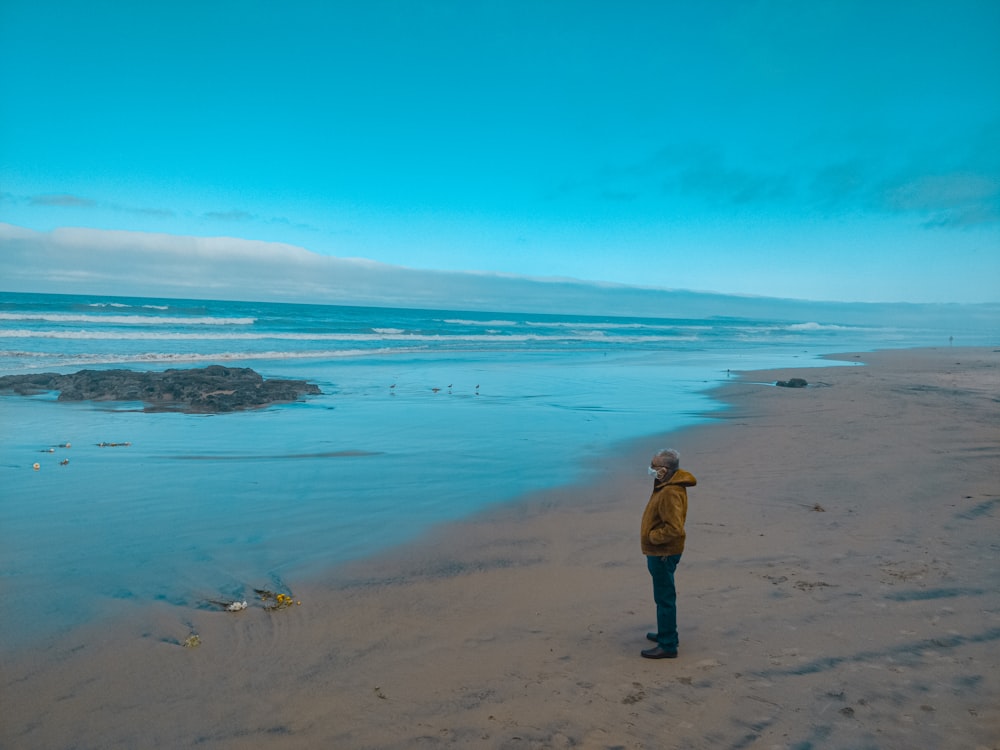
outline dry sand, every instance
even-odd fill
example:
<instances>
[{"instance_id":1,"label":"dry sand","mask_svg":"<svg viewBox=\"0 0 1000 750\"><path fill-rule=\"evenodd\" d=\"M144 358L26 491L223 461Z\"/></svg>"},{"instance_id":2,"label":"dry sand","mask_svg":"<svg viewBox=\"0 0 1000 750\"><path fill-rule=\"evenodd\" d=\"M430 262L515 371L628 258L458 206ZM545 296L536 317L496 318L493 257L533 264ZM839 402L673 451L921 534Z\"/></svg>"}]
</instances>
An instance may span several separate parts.
<instances>
[{"instance_id":1,"label":"dry sand","mask_svg":"<svg viewBox=\"0 0 1000 750\"><path fill-rule=\"evenodd\" d=\"M747 374L717 392L733 408L708 425L615 448L590 485L549 492L440 531L419 543L336 572L325 583L295 587L303 605L270 614L255 606L239 615L164 605L122 611L116 624L71 635L49 649L3 657L0 745L5 748L467 748L1000 748L1000 350L952 348L844 355L869 365ZM687 549L678 570L681 653L677 660L650 661L638 657L654 619L650 581L638 547L637 525L650 488L645 469L651 453L669 443L682 451L682 464L700 479L690 494ZM796 375L810 380L810 388L789 390L763 384ZM193 631L202 637L198 649L177 646ZM554 467L574 461L553 447Z\"/></svg>"}]
</instances>

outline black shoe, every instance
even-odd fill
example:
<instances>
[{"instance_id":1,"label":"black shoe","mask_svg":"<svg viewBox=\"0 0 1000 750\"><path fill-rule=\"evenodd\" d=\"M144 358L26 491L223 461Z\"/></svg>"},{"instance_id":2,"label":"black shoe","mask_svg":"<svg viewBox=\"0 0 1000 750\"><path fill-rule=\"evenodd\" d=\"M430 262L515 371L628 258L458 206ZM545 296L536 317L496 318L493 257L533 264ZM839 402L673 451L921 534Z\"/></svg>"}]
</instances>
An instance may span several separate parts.
<instances>
[{"instance_id":1,"label":"black shoe","mask_svg":"<svg viewBox=\"0 0 1000 750\"><path fill-rule=\"evenodd\" d=\"M677 658L678 654L677 650L667 650L659 646L653 648L641 651L641 656L650 659L668 659Z\"/></svg>"},{"instance_id":2,"label":"black shoe","mask_svg":"<svg viewBox=\"0 0 1000 750\"><path fill-rule=\"evenodd\" d=\"M656 633L650 632L646 634L647 641L648 640L653 642L657 642L657 637Z\"/></svg>"}]
</instances>

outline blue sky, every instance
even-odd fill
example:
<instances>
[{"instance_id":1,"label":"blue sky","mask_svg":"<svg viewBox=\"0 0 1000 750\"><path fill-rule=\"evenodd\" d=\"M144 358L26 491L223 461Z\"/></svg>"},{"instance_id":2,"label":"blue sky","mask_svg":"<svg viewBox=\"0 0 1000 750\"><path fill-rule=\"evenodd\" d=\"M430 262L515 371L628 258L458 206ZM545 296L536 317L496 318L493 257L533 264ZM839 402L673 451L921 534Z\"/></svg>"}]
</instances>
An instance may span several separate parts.
<instances>
[{"instance_id":1,"label":"blue sky","mask_svg":"<svg viewBox=\"0 0 1000 750\"><path fill-rule=\"evenodd\" d=\"M0 219L0 252L16 238L19 271L15 290L48 291L105 280L126 295L145 276L144 294L173 272L195 287L218 264L164 263L164 256L183 258L195 238L219 238L198 247L236 264L244 251L259 261L260 280L245 287L249 298L277 277L291 251L433 271L459 271L818 300L941 302L1000 302L1000 3L988 1L568 2L252 2L49 2L1 0L0 10ZM101 251L102 235L135 239L135 253L110 267Z\"/></svg>"}]
</instances>

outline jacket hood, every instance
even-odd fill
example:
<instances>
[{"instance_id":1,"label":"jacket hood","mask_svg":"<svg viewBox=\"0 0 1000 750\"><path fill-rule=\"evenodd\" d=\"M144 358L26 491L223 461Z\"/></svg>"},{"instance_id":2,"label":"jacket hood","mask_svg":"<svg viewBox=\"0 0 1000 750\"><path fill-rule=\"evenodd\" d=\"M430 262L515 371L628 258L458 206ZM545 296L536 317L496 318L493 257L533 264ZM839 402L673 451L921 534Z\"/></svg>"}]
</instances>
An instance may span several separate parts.
<instances>
[{"instance_id":1,"label":"jacket hood","mask_svg":"<svg viewBox=\"0 0 1000 750\"><path fill-rule=\"evenodd\" d=\"M662 484L657 483L657 486L678 485L685 487L692 487L697 484L697 480L692 474L685 470L681 469L677 469L673 475L668 480Z\"/></svg>"}]
</instances>

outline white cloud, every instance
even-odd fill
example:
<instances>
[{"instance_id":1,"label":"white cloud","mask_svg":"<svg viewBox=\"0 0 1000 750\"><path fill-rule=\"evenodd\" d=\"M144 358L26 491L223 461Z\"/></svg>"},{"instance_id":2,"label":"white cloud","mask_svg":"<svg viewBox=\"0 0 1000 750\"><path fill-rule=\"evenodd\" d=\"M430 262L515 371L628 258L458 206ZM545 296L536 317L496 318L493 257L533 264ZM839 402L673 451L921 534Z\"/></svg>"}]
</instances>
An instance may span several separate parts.
<instances>
[{"instance_id":1,"label":"white cloud","mask_svg":"<svg viewBox=\"0 0 1000 750\"><path fill-rule=\"evenodd\" d=\"M910 180L886 190L885 199L891 209L903 212L915 212L928 217L927 224L931 226L961 227L1000 222L1000 180L982 174L957 173L940 175L926 175Z\"/></svg>"},{"instance_id":2,"label":"white cloud","mask_svg":"<svg viewBox=\"0 0 1000 750\"><path fill-rule=\"evenodd\" d=\"M220 221L231 221L238 222L251 221L256 218L248 212L240 210L230 210L228 211L217 211L205 212L204 217L208 219Z\"/></svg>"},{"instance_id":3,"label":"white cloud","mask_svg":"<svg viewBox=\"0 0 1000 750\"><path fill-rule=\"evenodd\" d=\"M96 202L89 199L78 196L67 194L57 194L53 195L45 195L33 196L30 200L31 205L82 208L88 208L96 206Z\"/></svg>"}]
</instances>

